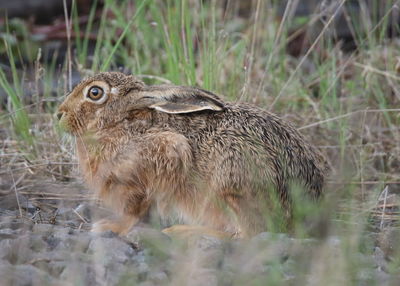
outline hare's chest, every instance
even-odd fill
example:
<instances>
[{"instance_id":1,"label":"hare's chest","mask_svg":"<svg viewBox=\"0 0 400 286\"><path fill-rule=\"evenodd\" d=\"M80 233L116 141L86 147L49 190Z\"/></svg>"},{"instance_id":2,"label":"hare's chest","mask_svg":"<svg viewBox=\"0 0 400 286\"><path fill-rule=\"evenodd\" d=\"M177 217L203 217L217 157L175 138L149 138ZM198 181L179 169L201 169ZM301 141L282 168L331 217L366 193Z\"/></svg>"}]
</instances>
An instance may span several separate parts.
<instances>
[{"instance_id":1,"label":"hare's chest","mask_svg":"<svg viewBox=\"0 0 400 286\"><path fill-rule=\"evenodd\" d=\"M107 163L100 159L100 156L96 155L92 148L88 145L79 140L77 143L76 148L79 165L82 176L86 183L91 189L96 191L100 189L106 182L110 172L110 168L107 167Z\"/></svg>"}]
</instances>

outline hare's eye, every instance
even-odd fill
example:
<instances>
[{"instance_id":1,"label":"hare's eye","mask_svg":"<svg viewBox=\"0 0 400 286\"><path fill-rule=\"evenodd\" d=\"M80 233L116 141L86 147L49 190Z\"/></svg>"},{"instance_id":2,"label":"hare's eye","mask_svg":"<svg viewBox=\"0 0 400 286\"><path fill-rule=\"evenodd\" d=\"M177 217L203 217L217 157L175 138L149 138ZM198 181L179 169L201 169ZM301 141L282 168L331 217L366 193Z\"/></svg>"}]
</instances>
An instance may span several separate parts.
<instances>
[{"instance_id":1,"label":"hare's eye","mask_svg":"<svg viewBox=\"0 0 400 286\"><path fill-rule=\"evenodd\" d=\"M96 101L101 99L104 93L103 89L99 87L95 86L94 86L90 88L87 95L91 100Z\"/></svg>"}]
</instances>

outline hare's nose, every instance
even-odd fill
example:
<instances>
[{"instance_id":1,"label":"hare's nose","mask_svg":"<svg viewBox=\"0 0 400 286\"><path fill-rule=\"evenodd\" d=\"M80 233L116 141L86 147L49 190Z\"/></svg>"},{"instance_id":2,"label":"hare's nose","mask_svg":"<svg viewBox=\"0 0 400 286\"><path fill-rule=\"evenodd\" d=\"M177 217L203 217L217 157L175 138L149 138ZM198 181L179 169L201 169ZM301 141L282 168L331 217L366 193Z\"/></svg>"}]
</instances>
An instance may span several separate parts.
<instances>
[{"instance_id":1,"label":"hare's nose","mask_svg":"<svg viewBox=\"0 0 400 286\"><path fill-rule=\"evenodd\" d=\"M61 120L62 116L63 116L64 112L58 112L56 116L57 116L58 120Z\"/></svg>"}]
</instances>

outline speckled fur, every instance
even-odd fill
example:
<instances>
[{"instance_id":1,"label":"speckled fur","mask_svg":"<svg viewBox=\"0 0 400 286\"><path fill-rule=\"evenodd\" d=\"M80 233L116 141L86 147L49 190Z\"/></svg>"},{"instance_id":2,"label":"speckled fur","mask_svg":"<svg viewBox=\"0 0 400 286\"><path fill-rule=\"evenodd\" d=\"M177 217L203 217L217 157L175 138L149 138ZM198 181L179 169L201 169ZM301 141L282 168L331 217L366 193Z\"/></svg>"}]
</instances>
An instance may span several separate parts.
<instances>
[{"instance_id":1,"label":"speckled fur","mask_svg":"<svg viewBox=\"0 0 400 286\"><path fill-rule=\"evenodd\" d=\"M137 78L119 73L102 73L83 81L75 88L59 108L63 114L61 122L67 130L77 137L77 151L85 179L103 202L121 215L121 220L100 222L95 228L102 230L110 229L119 233L126 233L146 212L151 205L155 205L162 216L177 215L186 223L205 226L218 230L236 233L246 236L266 230L265 211L273 211L271 193L276 192L289 217L291 208L289 186L291 182L301 183L312 197L318 198L323 188L326 164L324 159L316 149L306 142L294 128L271 113L251 105L227 103L212 93L196 88L164 85L156 86L147 86ZM100 105L83 100L82 89L96 80L107 83L116 94L110 94L108 100ZM176 108L173 104L184 102L186 111L175 115L157 108L166 101L165 108ZM197 105L204 107L209 110L187 111Z\"/></svg>"}]
</instances>

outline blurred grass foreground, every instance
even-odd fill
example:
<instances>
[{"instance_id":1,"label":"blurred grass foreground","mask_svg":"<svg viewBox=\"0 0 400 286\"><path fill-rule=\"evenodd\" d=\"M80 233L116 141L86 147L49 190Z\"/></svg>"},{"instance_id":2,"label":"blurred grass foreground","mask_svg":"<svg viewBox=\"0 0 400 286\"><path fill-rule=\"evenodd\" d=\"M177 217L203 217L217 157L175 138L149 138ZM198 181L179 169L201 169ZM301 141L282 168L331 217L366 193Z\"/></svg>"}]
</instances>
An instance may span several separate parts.
<instances>
[{"instance_id":1,"label":"blurred grass foreground","mask_svg":"<svg viewBox=\"0 0 400 286\"><path fill-rule=\"evenodd\" d=\"M0 0L0 285L400 285L400 279L400 5L400 1L358 0L317 1L311 0L254 0L250 1L230 0L143 0L46 0ZM159 232L165 223L151 215L123 239L111 233L96 235L87 232L94 217L108 213L94 202L79 176L73 140L59 131L53 113L68 91L85 76L110 69L137 75L149 84L167 83L200 86L223 96L226 100L248 102L272 111L295 125L326 157L332 170L325 191L326 195L318 207L298 199L294 213L294 231L288 235L273 229L245 241L222 241L212 237L201 237L195 240L177 241Z\"/></svg>"}]
</instances>

